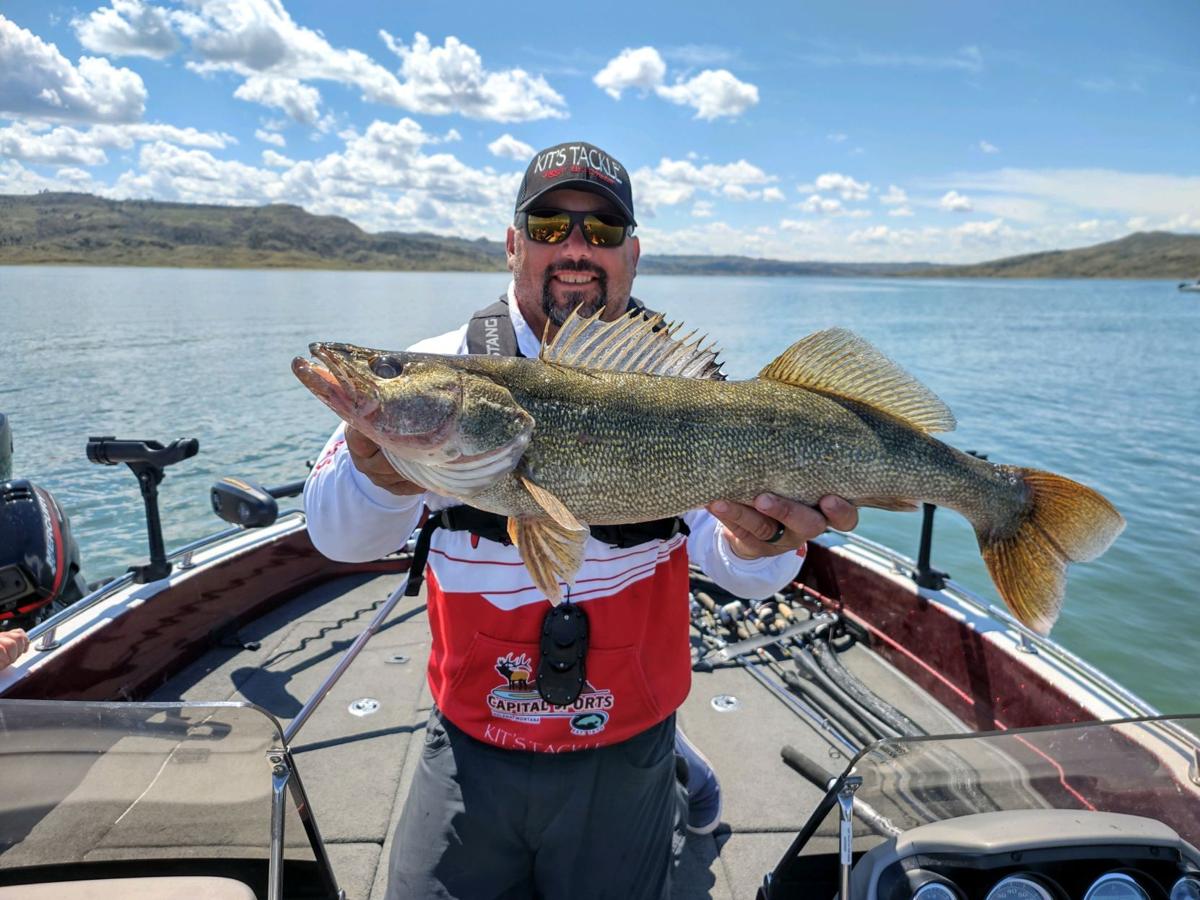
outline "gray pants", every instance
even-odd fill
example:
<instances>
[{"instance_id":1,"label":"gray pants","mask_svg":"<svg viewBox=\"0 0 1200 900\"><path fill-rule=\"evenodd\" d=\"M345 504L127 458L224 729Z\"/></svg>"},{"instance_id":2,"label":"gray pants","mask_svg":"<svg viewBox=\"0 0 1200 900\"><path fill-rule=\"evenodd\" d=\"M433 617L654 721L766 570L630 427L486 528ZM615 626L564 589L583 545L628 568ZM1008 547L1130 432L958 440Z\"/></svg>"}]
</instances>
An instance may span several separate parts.
<instances>
[{"instance_id":1,"label":"gray pants","mask_svg":"<svg viewBox=\"0 0 1200 900\"><path fill-rule=\"evenodd\" d=\"M675 716L624 742L592 751L556 754L504 750L470 738L434 709L428 722L423 753L392 845L387 900L450 898L457 900L588 900L606 898L658 900L669 897L671 870L683 847L687 797L678 778L673 747Z\"/></svg>"}]
</instances>

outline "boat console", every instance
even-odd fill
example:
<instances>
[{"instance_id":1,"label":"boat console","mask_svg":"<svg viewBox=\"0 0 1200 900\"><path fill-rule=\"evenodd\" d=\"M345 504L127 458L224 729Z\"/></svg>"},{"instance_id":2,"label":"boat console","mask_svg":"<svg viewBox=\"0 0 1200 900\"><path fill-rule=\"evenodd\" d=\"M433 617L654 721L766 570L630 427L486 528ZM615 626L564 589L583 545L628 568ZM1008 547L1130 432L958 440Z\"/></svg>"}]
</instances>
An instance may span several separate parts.
<instances>
[{"instance_id":1,"label":"boat console","mask_svg":"<svg viewBox=\"0 0 1200 900\"><path fill-rule=\"evenodd\" d=\"M1163 897L1186 900L1188 890L1200 887L1200 854L1167 825L1152 818L1094 811L1049 809L1045 810L1009 810L964 816L914 828L873 848L859 860L852 871L851 896L883 900L964 900L975 897L996 900L1149 900Z\"/></svg>"},{"instance_id":2,"label":"boat console","mask_svg":"<svg viewBox=\"0 0 1200 900\"><path fill-rule=\"evenodd\" d=\"M1200 755L1196 755L1200 717L1153 717L1106 723L1088 722L978 734L883 740L864 749L834 783L783 859L760 888L759 900L803 896L800 886L840 900L1193 900L1200 895ZM837 852L827 846L831 835L837 835Z\"/></svg>"}]
</instances>

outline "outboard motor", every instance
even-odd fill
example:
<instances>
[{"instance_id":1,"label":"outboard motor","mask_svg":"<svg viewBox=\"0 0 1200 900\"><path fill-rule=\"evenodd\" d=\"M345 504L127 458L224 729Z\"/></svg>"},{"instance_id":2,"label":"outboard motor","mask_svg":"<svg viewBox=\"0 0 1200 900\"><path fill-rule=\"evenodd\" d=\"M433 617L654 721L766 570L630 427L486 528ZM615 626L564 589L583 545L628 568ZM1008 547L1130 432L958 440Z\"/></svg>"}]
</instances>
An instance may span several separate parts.
<instances>
[{"instance_id":1,"label":"outboard motor","mask_svg":"<svg viewBox=\"0 0 1200 900\"><path fill-rule=\"evenodd\" d=\"M12 436L8 417L0 412L0 630L19 627L27 629L87 594L87 586L82 576L79 549L71 534L69 519L52 494L24 479L11 480Z\"/></svg>"},{"instance_id":2,"label":"outboard motor","mask_svg":"<svg viewBox=\"0 0 1200 900\"><path fill-rule=\"evenodd\" d=\"M5 481L11 478L12 439L10 426L6 415L0 412L0 482Z\"/></svg>"},{"instance_id":3,"label":"outboard motor","mask_svg":"<svg viewBox=\"0 0 1200 900\"><path fill-rule=\"evenodd\" d=\"M87 594L87 586L82 576L79 549L71 533L69 519L52 494L24 479L0 481L0 630L18 627L28 629Z\"/></svg>"}]
</instances>

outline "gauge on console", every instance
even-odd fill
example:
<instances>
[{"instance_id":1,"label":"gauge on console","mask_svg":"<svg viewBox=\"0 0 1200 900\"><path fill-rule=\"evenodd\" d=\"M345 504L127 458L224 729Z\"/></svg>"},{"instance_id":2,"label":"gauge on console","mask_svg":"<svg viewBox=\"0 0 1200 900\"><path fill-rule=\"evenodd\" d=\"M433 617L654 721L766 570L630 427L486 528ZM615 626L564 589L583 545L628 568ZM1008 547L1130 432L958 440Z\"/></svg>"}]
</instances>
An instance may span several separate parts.
<instances>
[{"instance_id":1,"label":"gauge on console","mask_svg":"<svg viewBox=\"0 0 1200 900\"><path fill-rule=\"evenodd\" d=\"M1151 900L1148 892L1130 875L1120 872L1110 872L1101 876L1090 886L1085 895L1084 900Z\"/></svg>"},{"instance_id":2,"label":"gauge on console","mask_svg":"<svg viewBox=\"0 0 1200 900\"><path fill-rule=\"evenodd\" d=\"M1200 900L1200 878L1193 876L1184 876L1177 880L1173 886L1170 893L1170 900Z\"/></svg>"},{"instance_id":3,"label":"gauge on console","mask_svg":"<svg viewBox=\"0 0 1200 900\"><path fill-rule=\"evenodd\" d=\"M1021 875L1011 875L998 882L987 894L986 900L1055 900L1054 896L1043 884L1029 876Z\"/></svg>"},{"instance_id":4,"label":"gauge on console","mask_svg":"<svg viewBox=\"0 0 1200 900\"><path fill-rule=\"evenodd\" d=\"M960 900L960 896L947 884L942 882L928 882L917 889L913 896L913 900Z\"/></svg>"}]
</instances>

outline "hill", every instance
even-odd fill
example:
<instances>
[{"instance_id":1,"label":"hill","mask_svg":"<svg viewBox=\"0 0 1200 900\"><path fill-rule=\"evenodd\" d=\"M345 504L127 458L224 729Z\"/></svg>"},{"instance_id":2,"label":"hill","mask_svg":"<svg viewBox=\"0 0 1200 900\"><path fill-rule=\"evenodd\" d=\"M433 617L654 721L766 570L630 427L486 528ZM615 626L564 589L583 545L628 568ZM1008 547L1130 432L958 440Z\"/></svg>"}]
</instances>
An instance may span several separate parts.
<instances>
[{"instance_id":1,"label":"hill","mask_svg":"<svg viewBox=\"0 0 1200 900\"><path fill-rule=\"evenodd\" d=\"M62 264L245 268L301 268L424 271L502 271L506 268L503 242L483 238L471 240L418 233L367 232L342 217L314 215L297 206L283 204L249 207L145 201L114 201L83 193L48 193L0 196L0 264ZM936 266L929 263L860 263L796 262L736 256L691 256L643 255L638 267L642 274L776 276L1090 278L1194 278L1200 275L1200 236L1151 231L1082 249L1030 254L970 265Z\"/></svg>"},{"instance_id":2,"label":"hill","mask_svg":"<svg viewBox=\"0 0 1200 900\"><path fill-rule=\"evenodd\" d=\"M368 233L342 217L313 215L294 205L244 207L141 201L113 201L86 194L49 193L0 196L0 264L16 263L207 267L267 267L487 271L505 267L502 244L418 234Z\"/></svg>"},{"instance_id":3,"label":"hill","mask_svg":"<svg viewBox=\"0 0 1200 900\"><path fill-rule=\"evenodd\" d=\"M503 242L483 239L473 241L425 234L369 233L340 216L315 216L292 204L245 207L142 201L114 201L86 194L48 192L31 195L0 195L0 264L69 264L249 268L301 268L452 271L503 271L506 267ZM647 254L640 260L639 271L645 274L760 275L890 275L915 264L852 264L776 261L733 256L659 256Z\"/></svg>"},{"instance_id":4,"label":"hill","mask_svg":"<svg viewBox=\"0 0 1200 900\"><path fill-rule=\"evenodd\" d=\"M1020 255L972 265L911 268L899 273L919 277L1088 278L1192 279L1200 275L1200 235L1178 234L1163 232L1138 232L1117 240L1079 249Z\"/></svg>"}]
</instances>

